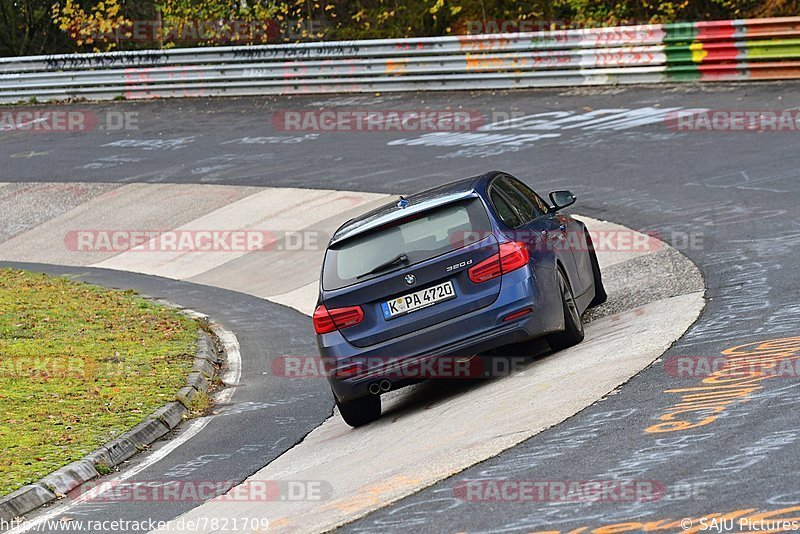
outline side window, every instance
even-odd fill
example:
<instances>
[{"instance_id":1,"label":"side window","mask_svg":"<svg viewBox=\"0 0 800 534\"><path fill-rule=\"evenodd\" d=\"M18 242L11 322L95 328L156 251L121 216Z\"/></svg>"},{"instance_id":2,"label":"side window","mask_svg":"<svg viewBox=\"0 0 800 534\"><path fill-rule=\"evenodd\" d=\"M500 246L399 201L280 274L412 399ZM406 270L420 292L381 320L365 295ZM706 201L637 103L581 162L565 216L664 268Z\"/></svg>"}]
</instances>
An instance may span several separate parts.
<instances>
[{"instance_id":1,"label":"side window","mask_svg":"<svg viewBox=\"0 0 800 534\"><path fill-rule=\"evenodd\" d=\"M549 206L530 188L519 180L513 180L514 184L520 191L533 205L536 212L535 218L546 214L549 210Z\"/></svg>"},{"instance_id":2,"label":"side window","mask_svg":"<svg viewBox=\"0 0 800 534\"><path fill-rule=\"evenodd\" d=\"M505 198L495 187L491 187L490 194L490 200L499 218L508 226L515 229L523 223L516 212Z\"/></svg>"},{"instance_id":3,"label":"side window","mask_svg":"<svg viewBox=\"0 0 800 534\"><path fill-rule=\"evenodd\" d=\"M525 224L531 220L534 206L529 199L520 192L507 177L502 177L495 180L494 185L504 196L508 201L512 209L516 212L521 224Z\"/></svg>"}]
</instances>

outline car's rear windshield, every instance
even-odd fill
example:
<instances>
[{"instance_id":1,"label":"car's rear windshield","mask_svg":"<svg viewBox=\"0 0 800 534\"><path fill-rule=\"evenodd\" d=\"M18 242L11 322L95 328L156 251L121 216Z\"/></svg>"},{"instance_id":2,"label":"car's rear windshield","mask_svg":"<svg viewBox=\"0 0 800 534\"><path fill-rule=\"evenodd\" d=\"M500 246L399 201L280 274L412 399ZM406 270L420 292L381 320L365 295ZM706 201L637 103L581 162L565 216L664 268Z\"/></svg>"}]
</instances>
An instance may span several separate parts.
<instances>
[{"instance_id":1,"label":"car's rear windshield","mask_svg":"<svg viewBox=\"0 0 800 534\"><path fill-rule=\"evenodd\" d=\"M381 275L403 266L415 264L462 247L477 240L475 236L485 236L490 230L490 225L484 206L479 199L473 198L427 210L408 219L402 219L395 224L356 236L330 248L327 252L323 272L323 288L327 290L336 289ZM398 258L403 253L409 259L368 275L376 267Z\"/></svg>"}]
</instances>

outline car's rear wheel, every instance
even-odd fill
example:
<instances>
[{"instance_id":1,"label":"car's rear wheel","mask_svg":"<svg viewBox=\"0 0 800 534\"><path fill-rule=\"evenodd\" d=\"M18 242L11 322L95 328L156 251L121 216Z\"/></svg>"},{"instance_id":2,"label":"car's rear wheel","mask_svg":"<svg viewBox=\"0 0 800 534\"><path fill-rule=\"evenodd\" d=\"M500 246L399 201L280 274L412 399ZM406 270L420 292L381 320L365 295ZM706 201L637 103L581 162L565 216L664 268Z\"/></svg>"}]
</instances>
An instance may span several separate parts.
<instances>
[{"instance_id":1,"label":"car's rear wheel","mask_svg":"<svg viewBox=\"0 0 800 534\"><path fill-rule=\"evenodd\" d=\"M559 351L577 344L583 340L585 334L579 310L569 283L561 269L557 269L557 274L559 287L561 294L565 325L564 331L550 334L547 337L548 343L553 351Z\"/></svg>"},{"instance_id":2,"label":"car's rear wheel","mask_svg":"<svg viewBox=\"0 0 800 534\"><path fill-rule=\"evenodd\" d=\"M587 238L588 249L592 270L595 293L594 299L590 302L589 307L594 307L604 303L607 299L607 294L605 290L597 257L590 237L587 233L586 239Z\"/></svg>"},{"instance_id":3,"label":"car's rear wheel","mask_svg":"<svg viewBox=\"0 0 800 534\"><path fill-rule=\"evenodd\" d=\"M379 395L372 395L345 402L336 401L337 406L344 421L351 427L357 427L365 425L379 418L381 413L381 404Z\"/></svg>"}]
</instances>

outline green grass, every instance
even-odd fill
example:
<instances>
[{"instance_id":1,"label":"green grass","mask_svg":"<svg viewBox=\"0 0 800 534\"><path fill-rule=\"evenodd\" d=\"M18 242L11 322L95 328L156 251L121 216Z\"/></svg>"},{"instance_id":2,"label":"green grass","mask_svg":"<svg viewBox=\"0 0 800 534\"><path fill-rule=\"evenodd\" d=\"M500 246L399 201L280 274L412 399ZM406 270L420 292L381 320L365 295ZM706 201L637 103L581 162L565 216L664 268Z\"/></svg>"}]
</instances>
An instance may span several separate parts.
<instances>
[{"instance_id":1,"label":"green grass","mask_svg":"<svg viewBox=\"0 0 800 534\"><path fill-rule=\"evenodd\" d=\"M174 399L193 363L196 339L196 323L176 311L150 303L131 292L114 291L66 279L0 268L0 497L81 457L135 425L157 408Z\"/></svg>"}]
</instances>

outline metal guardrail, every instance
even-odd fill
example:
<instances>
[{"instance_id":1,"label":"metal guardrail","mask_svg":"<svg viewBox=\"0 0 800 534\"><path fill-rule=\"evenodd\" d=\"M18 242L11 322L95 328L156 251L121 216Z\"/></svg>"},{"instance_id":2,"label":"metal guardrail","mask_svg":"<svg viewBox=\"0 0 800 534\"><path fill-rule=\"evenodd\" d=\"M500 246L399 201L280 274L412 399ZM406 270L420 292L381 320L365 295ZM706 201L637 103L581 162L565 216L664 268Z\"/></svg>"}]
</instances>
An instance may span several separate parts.
<instances>
[{"instance_id":1,"label":"metal guardrail","mask_svg":"<svg viewBox=\"0 0 800 534\"><path fill-rule=\"evenodd\" d=\"M9 58L0 58L0 102L78 98L98 99L238 95L296 94L475 89L501 89L577 85L800 78L800 17L703 22L521 33L251 46L178 49Z\"/></svg>"}]
</instances>

